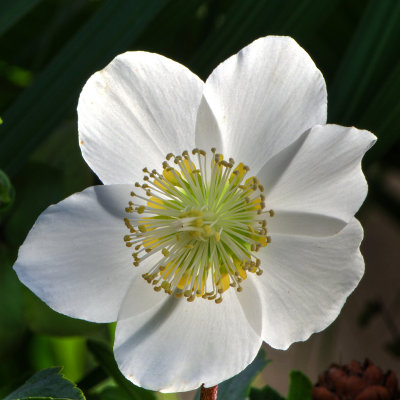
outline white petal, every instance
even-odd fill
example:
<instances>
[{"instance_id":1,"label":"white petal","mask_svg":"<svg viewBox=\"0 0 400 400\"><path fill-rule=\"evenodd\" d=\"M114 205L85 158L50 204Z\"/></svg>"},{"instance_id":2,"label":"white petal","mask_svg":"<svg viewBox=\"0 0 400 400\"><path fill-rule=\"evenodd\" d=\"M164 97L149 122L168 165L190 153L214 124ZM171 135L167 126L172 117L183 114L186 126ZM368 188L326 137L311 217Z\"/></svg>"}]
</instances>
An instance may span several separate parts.
<instances>
[{"instance_id":1,"label":"white petal","mask_svg":"<svg viewBox=\"0 0 400 400\"><path fill-rule=\"evenodd\" d=\"M335 236L327 237L309 237L278 235L274 236L271 244L260 253L264 273L257 280L263 301L263 339L274 348L285 349L294 342L306 340L312 333L321 331L334 321L338 315L347 297L355 288L363 275L364 263L359 248L363 233L362 227L354 218L348 225Z\"/></svg>"},{"instance_id":2,"label":"white petal","mask_svg":"<svg viewBox=\"0 0 400 400\"><path fill-rule=\"evenodd\" d=\"M53 309L69 316L97 322L110 322L116 320L120 306L131 281L139 272L132 265L131 251L125 246L123 238L127 231L123 219L126 216L124 210L130 198L131 185L94 186L71 196L59 203L51 206L40 215L21 248L14 268L20 280Z\"/></svg>"},{"instance_id":3,"label":"white petal","mask_svg":"<svg viewBox=\"0 0 400 400\"><path fill-rule=\"evenodd\" d=\"M192 390L204 383L207 387L215 385L242 371L255 357L261 345L260 337L249 324L238 300L238 296L234 290L227 290L223 302L219 304L199 298L192 303L170 296L159 306L132 318L118 321L114 349L117 362L123 374L134 383L142 387L163 392L176 392Z\"/></svg>"},{"instance_id":4,"label":"white petal","mask_svg":"<svg viewBox=\"0 0 400 400\"><path fill-rule=\"evenodd\" d=\"M315 126L304 134L295 142L266 163L257 176L265 187L265 191L267 206L275 211L275 216L268 221L271 234L275 232L280 233L311 235L331 235L337 233L343 226L349 222L361 205L367 193L367 184L361 168L361 160L366 151L373 145L376 139L370 132L334 125Z\"/></svg>"},{"instance_id":5,"label":"white petal","mask_svg":"<svg viewBox=\"0 0 400 400\"><path fill-rule=\"evenodd\" d=\"M195 75L182 65L157 54L142 52L127 52L117 57L104 69L94 74L85 85L80 96L78 108L80 143L83 156L88 164L104 183L130 183L141 178L143 168L159 168L166 154L170 152L176 153L186 149L191 151L195 143L194 135L196 115L202 94L203 82Z\"/></svg>"},{"instance_id":6,"label":"white petal","mask_svg":"<svg viewBox=\"0 0 400 400\"><path fill-rule=\"evenodd\" d=\"M141 273L135 277L126 293L126 295L119 311L118 320L126 319L147 311L165 300L165 294L154 291L153 286L144 280L144 279L141 275L151 270L151 260L147 259L141 262L139 267ZM159 258L161 256L157 255L155 256Z\"/></svg>"},{"instance_id":7,"label":"white petal","mask_svg":"<svg viewBox=\"0 0 400 400\"><path fill-rule=\"evenodd\" d=\"M196 120L195 139L197 147L206 151L209 152L212 147L214 147L220 151L221 151L223 147L221 133L218 124L217 120L206 99L202 97L199 107Z\"/></svg>"},{"instance_id":8,"label":"white petal","mask_svg":"<svg viewBox=\"0 0 400 400\"><path fill-rule=\"evenodd\" d=\"M221 64L215 69L207 80L204 89L204 95L218 122L223 138L223 153L225 157L232 157L237 161L249 165L253 173L257 173L267 160L295 140L306 130L317 124L324 124L326 120L326 88L324 79L309 56L292 38L269 36L255 41ZM213 135L208 131L207 136Z\"/></svg>"}]
</instances>

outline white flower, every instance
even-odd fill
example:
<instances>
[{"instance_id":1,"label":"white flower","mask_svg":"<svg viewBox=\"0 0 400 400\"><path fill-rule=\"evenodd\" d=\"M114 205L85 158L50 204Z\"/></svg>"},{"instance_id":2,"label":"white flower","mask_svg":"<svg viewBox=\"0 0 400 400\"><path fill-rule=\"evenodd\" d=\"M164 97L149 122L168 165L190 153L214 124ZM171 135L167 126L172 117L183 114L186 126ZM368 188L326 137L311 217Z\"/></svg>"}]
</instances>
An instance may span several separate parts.
<instances>
[{"instance_id":1,"label":"white flower","mask_svg":"<svg viewBox=\"0 0 400 400\"><path fill-rule=\"evenodd\" d=\"M364 265L359 249L363 229L353 217L366 196L367 186L359 161L376 139L370 132L326 124L326 89L323 77L306 52L289 37L268 37L257 40L218 66L205 83L183 66L160 55L143 52L128 52L117 57L103 70L93 75L82 90L78 108L80 141L83 157L105 185L86 189L49 208L40 216L20 250L15 269L21 281L51 307L65 315L97 322L118 321L115 342L115 354L119 367L128 379L143 387L166 392L185 391L202 385L212 386L240 372L253 360L263 340L276 348L283 349L327 327L337 316L346 299L362 277Z\"/></svg>"}]
</instances>

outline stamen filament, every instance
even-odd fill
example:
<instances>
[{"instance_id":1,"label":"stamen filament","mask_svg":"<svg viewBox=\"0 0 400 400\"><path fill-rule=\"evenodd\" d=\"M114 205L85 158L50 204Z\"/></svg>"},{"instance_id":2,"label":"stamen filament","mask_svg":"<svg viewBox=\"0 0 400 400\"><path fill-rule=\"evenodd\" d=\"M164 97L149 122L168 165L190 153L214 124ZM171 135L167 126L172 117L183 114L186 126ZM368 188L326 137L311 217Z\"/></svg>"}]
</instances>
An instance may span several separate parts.
<instances>
[{"instance_id":1,"label":"stamen filament","mask_svg":"<svg viewBox=\"0 0 400 400\"><path fill-rule=\"evenodd\" d=\"M209 171L206 151L194 148L191 159L188 151L184 151L181 156L169 153L162 164L163 174L144 168L144 184L136 183L135 187L143 190L145 194L132 193L126 212L135 216L123 218L129 233L123 237L127 247L134 247L133 258L136 267L150 257L158 257L150 271L143 274L143 278L152 285L155 291L163 290L168 294L186 298L190 303L199 297L221 303L223 293L233 286L239 293L242 289L240 283L247 277L246 272L251 272L261 276L260 259L253 255L262 247L266 247L272 240L267 234L265 218L274 216L273 210L265 211L265 196L261 193L264 189L255 177L245 179L249 168L241 163L236 166L232 157L227 161L213 148ZM169 164L172 159L174 167Z\"/></svg>"}]
</instances>

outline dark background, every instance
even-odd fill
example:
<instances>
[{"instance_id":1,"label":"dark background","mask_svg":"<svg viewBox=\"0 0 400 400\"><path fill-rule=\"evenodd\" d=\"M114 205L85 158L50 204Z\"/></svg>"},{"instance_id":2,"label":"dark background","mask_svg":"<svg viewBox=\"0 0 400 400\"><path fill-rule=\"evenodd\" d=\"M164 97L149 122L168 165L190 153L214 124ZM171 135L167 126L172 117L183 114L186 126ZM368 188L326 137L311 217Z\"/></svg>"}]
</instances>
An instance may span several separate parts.
<instances>
[{"instance_id":1,"label":"dark background","mask_svg":"<svg viewBox=\"0 0 400 400\"><path fill-rule=\"evenodd\" d=\"M322 334L314 335L308 342L293 345L286 353L267 348L267 355L274 360L258 379L260 385L266 382L285 392L288 370L295 368L304 370L312 379L332 361L348 362L355 357L361 360L368 356L384 369L392 368L400 373L400 280L400 151L400 0L207 0L2 0L0 10L0 113L3 123L0 127L0 266L0 396L36 370L53 365L65 365L64 373L76 382L97 365L86 346L87 337L111 341L113 327L78 321L56 314L20 284L12 269L18 249L39 214L49 205L98 182L81 157L77 139L76 106L79 93L84 83L93 72L104 67L116 55L127 50L144 50L160 53L187 66L204 80L216 65L258 37L271 34L292 36L311 56L325 77L328 88L328 122L371 130L380 139L364 160L364 168L370 187L368 198L358 215L365 228L366 238L363 244L367 272L361 284L351 297L338 320ZM159 398L175 399L174 394Z\"/></svg>"}]
</instances>

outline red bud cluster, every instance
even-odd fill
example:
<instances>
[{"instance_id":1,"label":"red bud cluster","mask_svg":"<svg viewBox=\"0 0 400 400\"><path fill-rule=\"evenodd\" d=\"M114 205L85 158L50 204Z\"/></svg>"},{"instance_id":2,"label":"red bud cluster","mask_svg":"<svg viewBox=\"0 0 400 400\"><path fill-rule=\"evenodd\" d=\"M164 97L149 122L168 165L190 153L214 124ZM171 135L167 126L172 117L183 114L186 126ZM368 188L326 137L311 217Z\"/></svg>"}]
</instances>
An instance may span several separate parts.
<instances>
[{"instance_id":1,"label":"red bud cluster","mask_svg":"<svg viewBox=\"0 0 400 400\"><path fill-rule=\"evenodd\" d=\"M358 361L353 361L346 365L341 366L336 364L332 364L327 371L320 375L317 384L313 387L312 396L312 400L396 400L400 399L400 393L398 390L398 383L395 375L391 370L383 374L382 370L367 359L362 365Z\"/></svg>"}]
</instances>

